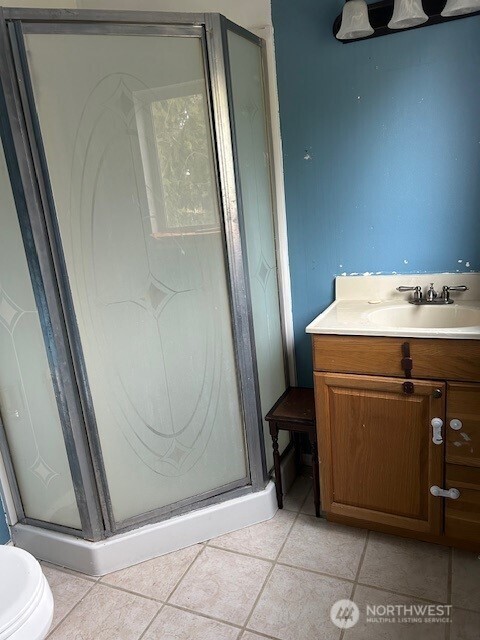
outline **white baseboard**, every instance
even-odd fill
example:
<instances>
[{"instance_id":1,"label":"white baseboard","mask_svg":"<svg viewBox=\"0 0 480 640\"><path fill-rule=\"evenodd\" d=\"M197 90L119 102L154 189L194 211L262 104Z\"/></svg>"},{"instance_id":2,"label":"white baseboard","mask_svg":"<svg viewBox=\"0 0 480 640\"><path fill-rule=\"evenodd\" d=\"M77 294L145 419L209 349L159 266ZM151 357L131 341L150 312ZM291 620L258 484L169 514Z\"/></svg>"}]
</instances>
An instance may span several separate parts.
<instances>
[{"instance_id":1,"label":"white baseboard","mask_svg":"<svg viewBox=\"0 0 480 640\"><path fill-rule=\"evenodd\" d=\"M148 525L126 533L117 535L99 542L89 542L76 537L28 525L19 524L12 526L12 538L15 545L28 551L38 559L94 576L100 576L180 549L272 518L277 510L277 506L274 483L270 482L264 490L190 512L159 523Z\"/></svg>"}]
</instances>

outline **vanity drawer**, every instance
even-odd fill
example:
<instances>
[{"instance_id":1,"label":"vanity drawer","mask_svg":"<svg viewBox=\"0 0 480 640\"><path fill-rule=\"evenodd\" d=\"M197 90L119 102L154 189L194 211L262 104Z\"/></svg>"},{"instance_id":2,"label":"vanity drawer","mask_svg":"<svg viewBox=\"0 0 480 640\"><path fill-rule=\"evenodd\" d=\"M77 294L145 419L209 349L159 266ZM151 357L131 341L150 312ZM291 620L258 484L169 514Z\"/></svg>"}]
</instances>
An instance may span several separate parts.
<instances>
[{"instance_id":1,"label":"vanity drawer","mask_svg":"<svg viewBox=\"0 0 480 640\"><path fill-rule=\"evenodd\" d=\"M480 384L456 383L449 383L447 389L447 436L446 461L449 463L480 467ZM460 421L462 425L457 431L450 426L452 421Z\"/></svg>"},{"instance_id":2,"label":"vanity drawer","mask_svg":"<svg viewBox=\"0 0 480 640\"><path fill-rule=\"evenodd\" d=\"M445 499L445 533L447 537L476 543L480 542L480 468L464 467L457 465L447 464L446 471L446 489L457 488L460 492L460 496L457 500Z\"/></svg>"},{"instance_id":3,"label":"vanity drawer","mask_svg":"<svg viewBox=\"0 0 480 640\"><path fill-rule=\"evenodd\" d=\"M480 341L473 340L374 337L370 336L318 335L313 335L313 354L314 370L327 372L352 373L400 377L404 377L405 373L401 366L402 354L402 344L408 341L413 362L412 377L420 379L480 381Z\"/></svg>"}]
</instances>

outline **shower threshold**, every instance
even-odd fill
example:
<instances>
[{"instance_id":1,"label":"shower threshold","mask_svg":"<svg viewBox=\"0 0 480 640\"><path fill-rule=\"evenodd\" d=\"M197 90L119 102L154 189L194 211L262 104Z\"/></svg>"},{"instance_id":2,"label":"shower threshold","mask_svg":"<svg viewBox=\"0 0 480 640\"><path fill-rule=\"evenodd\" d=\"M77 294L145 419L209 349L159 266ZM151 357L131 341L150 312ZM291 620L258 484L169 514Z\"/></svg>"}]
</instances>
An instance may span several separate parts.
<instances>
[{"instance_id":1,"label":"shower threshold","mask_svg":"<svg viewBox=\"0 0 480 640\"><path fill-rule=\"evenodd\" d=\"M17 524L12 527L12 538L15 545L29 551L38 559L92 576L101 576L148 560L269 519L275 515L277 508L274 483L269 482L263 491L255 492L177 516L165 521L144 526L126 533L119 534L98 542L91 542L69 535L25 524Z\"/></svg>"}]
</instances>

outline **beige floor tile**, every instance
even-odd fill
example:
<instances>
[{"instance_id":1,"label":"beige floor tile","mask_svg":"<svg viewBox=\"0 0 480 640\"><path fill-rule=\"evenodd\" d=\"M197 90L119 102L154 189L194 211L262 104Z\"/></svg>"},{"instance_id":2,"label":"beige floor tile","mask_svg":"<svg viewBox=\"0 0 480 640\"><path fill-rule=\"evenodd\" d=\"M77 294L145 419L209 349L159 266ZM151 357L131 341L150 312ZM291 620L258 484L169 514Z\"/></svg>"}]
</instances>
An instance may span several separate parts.
<instances>
[{"instance_id":1,"label":"beige floor tile","mask_svg":"<svg viewBox=\"0 0 480 640\"><path fill-rule=\"evenodd\" d=\"M366 538L366 532L360 529L332 524L323 519L304 515L300 515L297 520L280 555L279 561L299 567L313 570L344 578L354 579L359 565Z\"/></svg>"},{"instance_id":2,"label":"beige floor tile","mask_svg":"<svg viewBox=\"0 0 480 640\"><path fill-rule=\"evenodd\" d=\"M284 509L291 511L298 512L301 508L307 494L312 486L312 479L303 475L297 477L288 492L284 497L283 504Z\"/></svg>"},{"instance_id":3,"label":"beige floor tile","mask_svg":"<svg viewBox=\"0 0 480 640\"><path fill-rule=\"evenodd\" d=\"M367 621L366 605L416 605L424 606L429 604L412 598L397 595L368 587L358 586L353 599L360 611L360 620L354 627L345 631L345 640L445 640L446 624L442 623L419 623L377 622Z\"/></svg>"},{"instance_id":4,"label":"beige floor tile","mask_svg":"<svg viewBox=\"0 0 480 640\"><path fill-rule=\"evenodd\" d=\"M338 639L341 631L334 626L329 617L330 608L337 600L348 598L353 585L344 581L293 568L276 565L248 624L249 629L285 640L331 640Z\"/></svg>"},{"instance_id":5,"label":"beige floor tile","mask_svg":"<svg viewBox=\"0 0 480 640\"><path fill-rule=\"evenodd\" d=\"M63 620L51 636L51 640L138 640L159 609L159 605L152 601L97 583L76 608Z\"/></svg>"},{"instance_id":6,"label":"beige floor tile","mask_svg":"<svg viewBox=\"0 0 480 640\"><path fill-rule=\"evenodd\" d=\"M289 511L279 510L273 519L221 536L210 541L211 545L231 550L254 555L264 558L274 560L278 554L286 538L295 518L295 514Z\"/></svg>"},{"instance_id":7,"label":"beige floor tile","mask_svg":"<svg viewBox=\"0 0 480 640\"><path fill-rule=\"evenodd\" d=\"M99 576L92 576L64 567L57 565L41 560L40 559L40 563L42 567L48 567L86 580L93 582L99 581Z\"/></svg>"},{"instance_id":8,"label":"beige floor tile","mask_svg":"<svg viewBox=\"0 0 480 640\"><path fill-rule=\"evenodd\" d=\"M265 640L269 637L263 635L261 636L256 634L249 631L245 631L242 636L240 640Z\"/></svg>"},{"instance_id":9,"label":"beige floor tile","mask_svg":"<svg viewBox=\"0 0 480 640\"><path fill-rule=\"evenodd\" d=\"M92 587L95 583L46 565L42 564L42 570L48 581L54 598L54 615L51 627L53 630L57 625L71 610Z\"/></svg>"},{"instance_id":10,"label":"beige floor tile","mask_svg":"<svg viewBox=\"0 0 480 640\"><path fill-rule=\"evenodd\" d=\"M453 552L452 575L452 605L480 611L480 555L455 549Z\"/></svg>"},{"instance_id":11,"label":"beige floor tile","mask_svg":"<svg viewBox=\"0 0 480 640\"><path fill-rule=\"evenodd\" d=\"M372 533L369 539L365 556L359 578L359 582L412 596L445 603L447 599L447 586L449 555L449 550L442 546L382 534Z\"/></svg>"},{"instance_id":12,"label":"beige floor tile","mask_svg":"<svg viewBox=\"0 0 480 640\"><path fill-rule=\"evenodd\" d=\"M186 608L230 622L241 625L245 622L271 568L271 564L265 561L240 555L219 549L206 547L194 563L171 597L170 602Z\"/></svg>"},{"instance_id":13,"label":"beige floor tile","mask_svg":"<svg viewBox=\"0 0 480 640\"><path fill-rule=\"evenodd\" d=\"M450 640L477 640L480 636L480 613L460 610L454 608L453 613L453 620L450 632Z\"/></svg>"},{"instance_id":14,"label":"beige floor tile","mask_svg":"<svg viewBox=\"0 0 480 640\"><path fill-rule=\"evenodd\" d=\"M196 545L180 550L107 575L101 581L107 584L120 587L148 597L154 598L162 601L166 601L185 572L203 547L202 545Z\"/></svg>"},{"instance_id":15,"label":"beige floor tile","mask_svg":"<svg viewBox=\"0 0 480 640\"><path fill-rule=\"evenodd\" d=\"M205 618L196 614L176 609L167 605L161 611L151 626L141 640L236 640L239 633L239 629L226 624Z\"/></svg>"}]
</instances>

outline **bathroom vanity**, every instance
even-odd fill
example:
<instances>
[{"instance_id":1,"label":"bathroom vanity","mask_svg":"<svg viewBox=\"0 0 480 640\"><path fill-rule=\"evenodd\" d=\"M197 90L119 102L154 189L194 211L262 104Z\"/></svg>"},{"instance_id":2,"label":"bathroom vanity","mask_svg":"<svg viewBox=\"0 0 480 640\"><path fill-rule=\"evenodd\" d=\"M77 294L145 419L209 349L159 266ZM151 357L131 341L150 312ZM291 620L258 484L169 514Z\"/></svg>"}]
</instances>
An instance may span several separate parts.
<instances>
[{"instance_id":1,"label":"bathroom vanity","mask_svg":"<svg viewBox=\"0 0 480 640\"><path fill-rule=\"evenodd\" d=\"M436 274L424 276L387 276L341 277L336 280L336 301L307 328L313 339L314 376L321 483L322 506L329 520L480 551L480 283L478 274ZM410 304L411 294L397 291L397 287L405 285L426 287L431 281L443 285L466 285L469 290L457 294L453 304Z\"/></svg>"}]
</instances>

